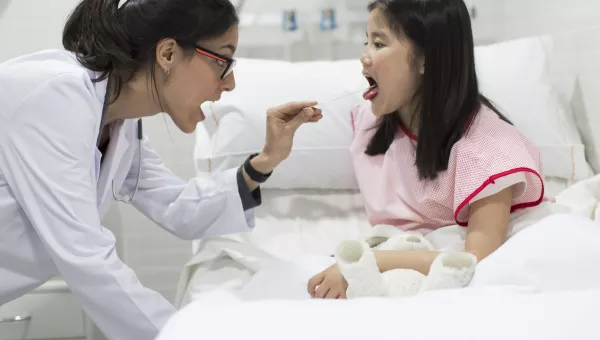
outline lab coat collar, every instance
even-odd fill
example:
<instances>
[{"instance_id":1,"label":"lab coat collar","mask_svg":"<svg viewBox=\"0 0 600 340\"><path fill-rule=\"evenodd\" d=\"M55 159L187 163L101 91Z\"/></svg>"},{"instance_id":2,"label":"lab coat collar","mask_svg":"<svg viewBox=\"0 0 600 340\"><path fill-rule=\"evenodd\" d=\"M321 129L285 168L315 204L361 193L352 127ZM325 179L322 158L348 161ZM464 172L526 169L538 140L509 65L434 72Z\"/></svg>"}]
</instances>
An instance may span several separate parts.
<instances>
[{"instance_id":1,"label":"lab coat collar","mask_svg":"<svg viewBox=\"0 0 600 340\"><path fill-rule=\"evenodd\" d=\"M104 105L106 92L107 92L108 78L98 82L94 82L93 84L97 100L101 108ZM102 74L94 71L88 70L90 78L93 79L99 79Z\"/></svg>"}]
</instances>

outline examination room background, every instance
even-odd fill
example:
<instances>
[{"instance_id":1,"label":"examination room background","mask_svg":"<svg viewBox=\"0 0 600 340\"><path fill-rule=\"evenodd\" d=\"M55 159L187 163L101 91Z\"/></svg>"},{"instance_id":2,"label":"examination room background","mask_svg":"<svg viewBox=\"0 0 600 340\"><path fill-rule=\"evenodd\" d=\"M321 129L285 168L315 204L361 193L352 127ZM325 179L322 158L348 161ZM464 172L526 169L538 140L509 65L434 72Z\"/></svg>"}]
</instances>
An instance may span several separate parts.
<instances>
[{"instance_id":1,"label":"examination room background","mask_svg":"<svg viewBox=\"0 0 600 340\"><path fill-rule=\"evenodd\" d=\"M337 59L358 58L362 49L366 20L365 7L369 0L254 0L248 0L243 7L239 57L298 60L333 58ZM477 44L487 44L514 38L589 26L600 11L600 0L466 0L472 8L474 29ZM114 207L104 221L104 225L115 232L118 242L118 252L125 262L134 269L143 284L162 293L168 299L173 300L182 265L191 257L191 242L178 240L155 226L147 219L129 206L119 204ZM78 0L0 0L0 62L21 54L49 48L61 48L61 31L67 15L75 6ZM145 120L145 131L169 168L185 179L194 176L193 152L194 136L179 132L169 118L159 115ZM338 32L320 32L319 27L320 9L329 6L337 9ZM283 32L281 22L283 10L294 8L298 9L298 14L313 20L300 21L296 32ZM267 39L259 39L258 35L266 29L274 33Z\"/></svg>"}]
</instances>

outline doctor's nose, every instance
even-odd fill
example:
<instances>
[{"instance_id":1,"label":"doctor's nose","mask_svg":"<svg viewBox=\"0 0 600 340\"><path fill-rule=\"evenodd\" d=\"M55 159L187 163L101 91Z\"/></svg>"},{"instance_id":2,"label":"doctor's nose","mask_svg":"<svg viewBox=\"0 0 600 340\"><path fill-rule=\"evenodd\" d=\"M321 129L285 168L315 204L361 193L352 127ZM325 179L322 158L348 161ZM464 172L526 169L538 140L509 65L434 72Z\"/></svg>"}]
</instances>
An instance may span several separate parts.
<instances>
[{"instance_id":1,"label":"doctor's nose","mask_svg":"<svg viewBox=\"0 0 600 340\"><path fill-rule=\"evenodd\" d=\"M224 79L221 88L221 90L225 92L230 92L234 90L236 85L235 80L235 76L233 71L232 73L227 76L228 77Z\"/></svg>"}]
</instances>

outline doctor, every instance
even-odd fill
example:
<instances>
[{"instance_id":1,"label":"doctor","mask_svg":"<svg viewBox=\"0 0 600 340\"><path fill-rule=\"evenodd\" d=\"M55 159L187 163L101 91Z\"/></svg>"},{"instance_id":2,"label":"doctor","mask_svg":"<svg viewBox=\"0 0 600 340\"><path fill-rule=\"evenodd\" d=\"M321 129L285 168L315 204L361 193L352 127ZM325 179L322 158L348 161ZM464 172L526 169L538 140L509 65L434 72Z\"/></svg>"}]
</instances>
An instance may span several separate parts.
<instances>
[{"instance_id":1,"label":"doctor","mask_svg":"<svg viewBox=\"0 0 600 340\"><path fill-rule=\"evenodd\" d=\"M143 136L141 118L165 111L183 132L190 134L205 117L199 106L204 102L218 100L223 92L234 90L233 57L238 41L237 15L229 0L130 0L120 4L118 0L83 0L72 13L64 28L63 43L67 51L45 51L17 58L0 65L0 305L17 298L57 275L62 275L87 313L110 339L153 339L166 321L174 312L174 307L159 294L142 286L132 271L116 256L114 235L100 225L101 219L115 200L130 203L163 228L185 240L245 231L252 226L250 210L260 204L261 198L258 186L268 178L274 168L289 155L295 130L305 122L316 122L322 117L320 111L311 108L316 102L291 103L268 110L266 143L263 150L236 169L215 176L209 180L184 182L167 169Z\"/></svg>"}]
</instances>

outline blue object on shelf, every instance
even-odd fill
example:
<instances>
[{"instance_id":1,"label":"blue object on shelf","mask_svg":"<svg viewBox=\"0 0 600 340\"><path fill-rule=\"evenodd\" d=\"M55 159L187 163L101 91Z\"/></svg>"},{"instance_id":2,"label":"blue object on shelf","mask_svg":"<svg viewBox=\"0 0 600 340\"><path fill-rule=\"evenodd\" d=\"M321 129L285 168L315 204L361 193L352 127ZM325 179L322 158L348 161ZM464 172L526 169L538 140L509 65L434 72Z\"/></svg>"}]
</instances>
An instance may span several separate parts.
<instances>
[{"instance_id":1,"label":"blue object on shelf","mask_svg":"<svg viewBox=\"0 0 600 340\"><path fill-rule=\"evenodd\" d=\"M321 11L321 19L320 28L322 31L335 30L337 27L336 17L336 13L335 9L331 8L329 8Z\"/></svg>"},{"instance_id":2,"label":"blue object on shelf","mask_svg":"<svg viewBox=\"0 0 600 340\"><path fill-rule=\"evenodd\" d=\"M287 10L283 12L283 16L282 27L284 31L296 31L298 28L297 20L296 15L296 11L294 10Z\"/></svg>"}]
</instances>

